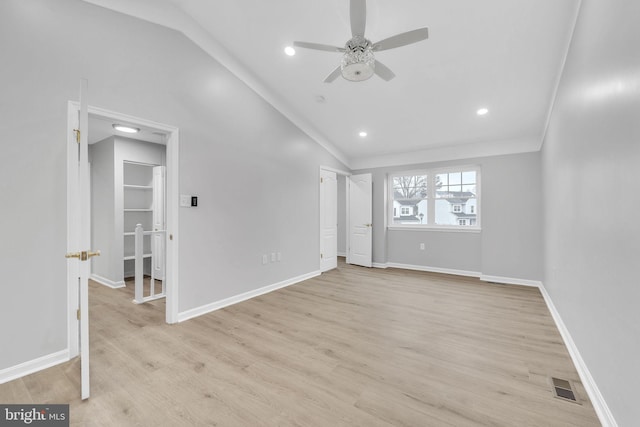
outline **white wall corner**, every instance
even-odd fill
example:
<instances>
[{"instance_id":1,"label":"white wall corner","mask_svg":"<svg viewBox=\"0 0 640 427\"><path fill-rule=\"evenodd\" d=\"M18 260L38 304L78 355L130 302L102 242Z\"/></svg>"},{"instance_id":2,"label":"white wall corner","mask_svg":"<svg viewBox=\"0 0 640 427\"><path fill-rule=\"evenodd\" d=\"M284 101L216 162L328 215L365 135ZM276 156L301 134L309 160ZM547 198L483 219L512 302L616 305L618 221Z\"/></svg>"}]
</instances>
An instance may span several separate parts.
<instances>
[{"instance_id":1,"label":"white wall corner","mask_svg":"<svg viewBox=\"0 0 640 427\"><path fill-rule=\"evenodd\" d=\"M542 286L542 282L534 280L513 278L500 276L495 276L480 274L480 280L482 281L495 283L502 284L509 284L534 287L540 288Z\"/></svg>"},{"instance_id":2,"label":"white wall corner","mask_svg":"<svg viewBox=\"0 0 640 427\"><path fill-rule=\"evenodd\" d=\"M194 318L237 303L274 291L315 277L321 274L320 269L312 272L295 277L270 285L240 294L182 312L178 312L178 322L180 322Z\"/></svg>"},{"instance_id":3,"label":"white wall corner","mask_svg":"<svg viewBox=\"0 0 640 427\"><path fill-rule=\"evenodd\" d=\"M98 283L111 288L121 288L126 287L126 285L124 281L118 281L116 282L95 274L90 275L90 279Z\"/></svg>"},{"instance_id":4,"label":"white wall corner","mask_svg":"<svg viewBox=\"0 0 640 427\"><path fill-rule=\"evenodd\" d=\"M599 419L604 427L617 427L618 425L614 418L599 389L569 332L554 304L543 283L540 283L539 288L558 329L569 352L571 358Z\"/></svg>"},{"instance_id":5,"label":"white wall corner","mask_svg":"<svg viewBox=\"0 0 640 427\"><path fill-rule=\"evenodd\" d=\"M69 361L69 349L59 351L11 367L0 370L0 384L2 384L59 364Z\"/></svg>"}]
</instances>

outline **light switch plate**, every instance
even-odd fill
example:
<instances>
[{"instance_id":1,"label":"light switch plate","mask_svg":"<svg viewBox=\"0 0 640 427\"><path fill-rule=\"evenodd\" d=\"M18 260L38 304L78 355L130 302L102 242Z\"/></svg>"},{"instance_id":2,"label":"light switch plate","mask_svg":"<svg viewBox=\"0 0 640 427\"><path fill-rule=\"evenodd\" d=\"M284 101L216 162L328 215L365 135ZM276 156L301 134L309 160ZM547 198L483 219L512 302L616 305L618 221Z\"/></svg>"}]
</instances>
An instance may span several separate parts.
<instances>
[{"instance_id":1,"label":"light switch plate","mask_svg":"<svg viewBox=\"0 0 640 427\"><path fill-rule=\"evenodd\" d=\"M183 207L191 207L191 196L189 195L180 195L180 206Z\"/></svg>"}]
</instances>

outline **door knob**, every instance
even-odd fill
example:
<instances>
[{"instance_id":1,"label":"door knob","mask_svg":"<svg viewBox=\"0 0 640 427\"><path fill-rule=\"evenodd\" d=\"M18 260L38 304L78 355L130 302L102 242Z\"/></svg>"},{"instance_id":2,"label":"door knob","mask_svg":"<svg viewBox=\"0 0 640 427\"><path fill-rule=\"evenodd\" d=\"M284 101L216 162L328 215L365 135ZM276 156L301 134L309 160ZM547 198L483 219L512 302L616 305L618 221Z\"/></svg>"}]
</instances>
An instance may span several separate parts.
<instances>
[{"instance_id":1,"label":"door knob","mask_svg":"<svg viewBox=\"0 0 640 427\"><path fill-rule=\"evenodd\" d=\"M85 261L90 258L94 256L100 256L101 253L100 250L96 250L98 251L83 251L79 252L67 253L64 258L77 258L82 261Z\"/></svg>"}]
</instances>

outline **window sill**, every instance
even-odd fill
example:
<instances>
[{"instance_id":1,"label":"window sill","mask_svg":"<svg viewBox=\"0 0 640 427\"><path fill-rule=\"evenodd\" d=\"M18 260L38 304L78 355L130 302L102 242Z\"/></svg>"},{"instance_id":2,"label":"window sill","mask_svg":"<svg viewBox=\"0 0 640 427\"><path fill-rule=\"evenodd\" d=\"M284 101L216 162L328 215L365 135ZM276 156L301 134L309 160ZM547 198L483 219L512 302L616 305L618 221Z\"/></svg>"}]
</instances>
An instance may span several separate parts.
<instances>
[{"instance_id":1,"label":"window sill","mask_svg":"<svg viewBox=\"0 0 640 427\"><path fill-rule=\"evenodd\" d=\"M451 232L474 233L479 233L482 231L480 227L457 227L435 226L399 226L388 226L387 229L391 231L427 231L431 232L435 231L444 232Z\"/></svg>"}]
</instances>

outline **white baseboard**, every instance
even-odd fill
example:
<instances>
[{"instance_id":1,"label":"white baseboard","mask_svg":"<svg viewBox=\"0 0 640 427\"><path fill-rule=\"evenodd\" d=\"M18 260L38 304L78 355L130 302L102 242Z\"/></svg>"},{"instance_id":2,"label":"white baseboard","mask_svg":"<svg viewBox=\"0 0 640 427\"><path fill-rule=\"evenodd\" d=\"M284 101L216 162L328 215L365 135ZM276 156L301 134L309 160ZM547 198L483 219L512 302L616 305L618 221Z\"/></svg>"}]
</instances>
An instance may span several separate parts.
<instances>
[{"instance_id":1,"label":"white baseboard","mask_svg":"<svg viewBox=\"0 0 640 427\"><path fill-rule=\"evenodd\" d=\"M0 370L0 384L8 382L44 369L48 368L61 363L67 362L69 359L69 351L67 349L61 351L40 357L36 359L29 361L7 368Z\"/></svg>"},{"instance_id":2,"label":"white baseboard","mask_svg":"<svg viewBox=\"0 0 640 427\"><path fill-rule=\"evenodd\" d=\"M462 276L473 277L480 277L481 273L478 272L461 270L444 268L424 266L418 265L411 265L407 264L393 263L390 262L386 264L387 267L421 271L449 274Z\"/></svg>"},{"instance_id":3,"label":"white baseboard","mask_svg":"<svg viewBox=\"0 0 640 427\"><path fill-rule=\"evenodd\" d=\"M115 282L101 276L94 274L90 275L90 279L98 283L111 288L119 288L126 287L125 282L123 281Z\"/></svg>"},{"instance_id":4,"label":"white baseboard","mask_svg":"<svg viewBox=\"0 0 640 427\"><path fill-rule=\"evenodd\" d=\"M601 423L605 427L617 427L618 425L596 384L566 326L563 321L544 285L540 283L539 287L548 308L563 339L582 382Z\"/></svg>"},{"instance_id":5,"label":"white baseboard","mask_svg":"<svg viewBox=\"0 0 640 427\"><path fill-rule=\"evenodd\" d=\"M479 277L481 281L498 283L503 284L511 284L525 286L536 287L538 288L542 286L542 282L533 280L513 278L498 276L494 276L481 274Z\"/></svg>"},{"instance_id":6,"label":"white baseboard","mask_svg":"<svg viewBox=\"0 0 640 427\"><path fill-rule=\"evenodd\" d=\"M386 269L388 267L387 263L379 263L373 262L372 265L372 267L377 268Z\"/></svg>"},{"instance_id":7,"label":"white baseboard","mask_svg":"<svg viewBox=\"0 0 640 427\"><path fill-rule=\"evenodd\" d=\"M313 272L302 275L292 278L270 285L221 300L185 311L178 313L178 323L219 309L253 298L315 277L318 276L322 273L318 270Z\"/></svg>"},{"instance_id":8,"label":"white baseboard","mask_svg":"<svg viewBox=\"0 0 640 427\"><path fill-rule=\"evenodd\" d=\"M337 256L341 257L345 257L347 256L346 252L342 252L338 251L337 254Z\"/></svg>"}]
</instances>

